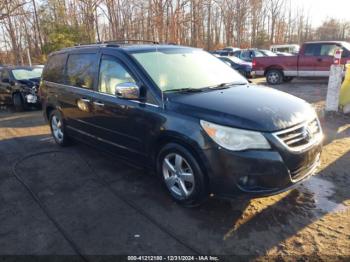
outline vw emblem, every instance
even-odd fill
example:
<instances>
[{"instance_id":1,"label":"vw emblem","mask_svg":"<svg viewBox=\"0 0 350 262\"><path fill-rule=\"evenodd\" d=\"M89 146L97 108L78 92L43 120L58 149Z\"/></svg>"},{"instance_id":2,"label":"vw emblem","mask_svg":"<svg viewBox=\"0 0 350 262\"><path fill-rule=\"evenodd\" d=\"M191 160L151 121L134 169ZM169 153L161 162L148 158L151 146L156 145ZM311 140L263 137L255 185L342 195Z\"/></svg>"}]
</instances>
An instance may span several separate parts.
<instances>
[{"instance_id":1,"label":"vw emblem","mask_svg":"<svg viewBox=\"0 0 350 262\"><path fill-rule=\"evenodd\" d=\"M309 128L308 127L304 127L303 130L302 134L304 139L308 142L312 139L312 134Z\"/></svg>"}]
</instances>

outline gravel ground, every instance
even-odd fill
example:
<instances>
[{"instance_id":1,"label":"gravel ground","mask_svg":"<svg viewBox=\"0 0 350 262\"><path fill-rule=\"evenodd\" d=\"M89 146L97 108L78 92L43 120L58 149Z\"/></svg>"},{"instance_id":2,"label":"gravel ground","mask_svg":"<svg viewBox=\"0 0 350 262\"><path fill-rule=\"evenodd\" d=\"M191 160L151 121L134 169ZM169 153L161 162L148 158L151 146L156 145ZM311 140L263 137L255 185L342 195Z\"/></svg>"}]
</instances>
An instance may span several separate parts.
<instances>
[{"instance_id":1,"label":"gravel ground","mask_svg":"<svg viewBox=\"0 0 350 262\"><path fill-rule=\"evenodd\" d=\"M289 84L273 87L302 98L313 104L319 113L326 137L321 166L318 173L296 189L276 196L251 200L252 201L211 199L198 208L184 208L171 201L155 177L122 161L81 144L64 149L58 148L54 143L40 111L14 113L4 108L0 113L0 255L20 254L43 255L61 254L104 255L127 254L163 254L203 254L251 256L254 260L267 260L273 258L292 260L314 256L325 261L332 260L349 260L350 253L350 117L342 115L325 116L323 112L327 85L325 81L295 80ZM255 79L255 83L264 84L264 79ZM15 178L14 171L26 187Z\"/></svg>"}]
</instances>

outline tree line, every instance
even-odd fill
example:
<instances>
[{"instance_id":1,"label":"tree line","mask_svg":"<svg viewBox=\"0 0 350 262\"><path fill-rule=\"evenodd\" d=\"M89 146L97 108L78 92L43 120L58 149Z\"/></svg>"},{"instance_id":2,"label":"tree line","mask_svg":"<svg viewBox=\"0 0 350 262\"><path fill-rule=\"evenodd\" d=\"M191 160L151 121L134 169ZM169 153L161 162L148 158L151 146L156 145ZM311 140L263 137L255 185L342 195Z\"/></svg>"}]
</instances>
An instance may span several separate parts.
<instances>
[{"instance_id":1,"label":"tree line","mask_svg":"<svg viewBox=\"0 0 350 262\"><path fill-rule=\"evenodd\" d=\"M188 45L209 50L220 48L226 46L268 48L271 44L300 43L310 40L350 40L350 22L327 18L319 28L312 28L312 17L308 16L308 11L301 7L293 7L293 0L0 0L0 64L28 64L29 60L35 63L44 63L48 54L61 48L78 44L120 39L132 39L153 40L161 42Z\"/></svg>"}]
</instances>

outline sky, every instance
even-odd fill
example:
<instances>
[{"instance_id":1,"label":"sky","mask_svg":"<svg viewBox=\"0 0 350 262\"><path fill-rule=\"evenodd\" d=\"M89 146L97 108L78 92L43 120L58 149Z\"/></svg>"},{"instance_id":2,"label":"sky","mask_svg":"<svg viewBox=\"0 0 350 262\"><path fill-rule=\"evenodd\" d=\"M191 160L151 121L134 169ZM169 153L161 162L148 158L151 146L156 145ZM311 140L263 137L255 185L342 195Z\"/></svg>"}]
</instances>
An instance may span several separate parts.
<instances>
[{"instance_id":1,"label":"sky","mask_svg":"<svg viewBox=\"0 0 350 262\"><path fill-rule=\"evenodd\" d=\"M341 20L345 20L350 21L350 0L291 0L292 4L292 8L296 8L304 5L304 10L309 13L312 20L312 25L317 26L321 25L324 20L328 17L335 17Z\"/></svg>"}]
</instances>

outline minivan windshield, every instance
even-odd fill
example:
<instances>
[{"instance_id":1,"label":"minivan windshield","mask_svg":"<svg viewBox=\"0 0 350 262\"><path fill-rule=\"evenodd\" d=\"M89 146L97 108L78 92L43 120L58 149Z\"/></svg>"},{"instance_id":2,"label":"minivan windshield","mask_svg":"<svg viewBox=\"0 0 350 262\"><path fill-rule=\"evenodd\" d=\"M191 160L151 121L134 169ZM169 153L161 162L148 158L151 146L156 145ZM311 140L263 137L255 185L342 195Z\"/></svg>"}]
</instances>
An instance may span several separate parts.
<instances>
[{"instance_id":1,"label":"minivan windshield","mask_svg":"<svg viewBox=\"0 0 350 262\"><path fill-rule=\"evenodd\" d=\"M189 89L194 90L217 86L225 84L246 84L247 80L225 63L215 57L207 52L198 49L184 48L172 48L164 50L164 49L140 52L136 52L132 54L136 59L144 68L153 80L163 92L174 90Z\"/></svg>"}]
</instances>

